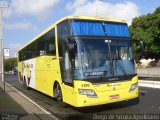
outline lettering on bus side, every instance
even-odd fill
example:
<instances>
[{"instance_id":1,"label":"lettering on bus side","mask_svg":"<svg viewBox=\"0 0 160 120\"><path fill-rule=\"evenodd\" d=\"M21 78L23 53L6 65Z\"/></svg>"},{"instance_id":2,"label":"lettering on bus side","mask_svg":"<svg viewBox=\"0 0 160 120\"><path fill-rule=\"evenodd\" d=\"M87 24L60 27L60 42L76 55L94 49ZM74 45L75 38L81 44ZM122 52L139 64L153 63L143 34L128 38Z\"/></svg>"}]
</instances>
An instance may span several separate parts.
<instances>
[{"instance_id":1,"label":"lettering on bus side","mask_svg":"<svg viewBox=\"0 0 160 120\"><path fill-rule=\"evenodd\" d=\"M83 84L80 86L85 87L90 87L90 84Z\"/></svg>"},{"instance_id":2,"label":"lettering on bus side","mask_svg":"<svg viewBox=\"0 0 160 120\"><path fill-rule=\"evenodd\" d=\"M25 64L27 65L23 64L23 68L33 68L33 64Z\"/></svg>"}]
</instances>

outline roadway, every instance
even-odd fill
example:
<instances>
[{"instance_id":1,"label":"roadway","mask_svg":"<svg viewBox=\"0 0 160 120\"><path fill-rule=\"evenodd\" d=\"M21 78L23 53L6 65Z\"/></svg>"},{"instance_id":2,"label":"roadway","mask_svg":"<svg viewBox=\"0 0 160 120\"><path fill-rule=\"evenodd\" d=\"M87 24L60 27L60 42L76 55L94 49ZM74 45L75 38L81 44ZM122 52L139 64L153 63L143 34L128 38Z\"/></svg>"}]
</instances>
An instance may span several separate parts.
<instances>
[{"instance_id":1,"label":"roadway","mask_svg":"<svg viewBox=\"0 0 160 120\"><path fill-rule=\"evenodd\" d=\"M140 92L139 90L140 96L140 103L136 105L131 102L123 102L105 105L97 106L93 107L77 108L70 106L66 108L62 108L54 99L39 92L33 89L27 90L18 82L17 77L17 76L12 75L8 75L4 78L7 82L8 83L20 91L32 100L34 101L45 109L52 113L54 115L61 119L66 120L82 120L95 119L96 115L101 115L114 114L112 115L119 114L159 114L160 112L160 101L159 103L160 97L160 89L150 88L144 87L140 87Z\"/></svg>"}]
</instances>

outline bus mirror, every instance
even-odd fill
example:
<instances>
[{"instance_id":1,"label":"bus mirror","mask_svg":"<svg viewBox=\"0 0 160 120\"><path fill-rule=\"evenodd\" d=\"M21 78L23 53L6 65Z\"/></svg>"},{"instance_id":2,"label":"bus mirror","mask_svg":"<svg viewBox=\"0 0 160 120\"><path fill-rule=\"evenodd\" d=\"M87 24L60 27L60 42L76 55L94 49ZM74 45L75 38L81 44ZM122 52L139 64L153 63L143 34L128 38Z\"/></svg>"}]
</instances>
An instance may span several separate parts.
<instances>
[{"instance_id":1,"label":"bus mirror","mask_svg":"<svg viewBox=\"0 0 160 120\"><path fill-rule=\"evenodd\" d=\"M140 46L141 52L141 56L144 56L145 50L145 46L144 41L140 41Z\"/></svg>"},{"instance_id":2,"label":"bus mirror","mask_svg":"<svg viewBox=\"0 0 160 120\"><path fill-rule=\"evenodd\" d=\"M59 57L59 59L61 62L63 58L61 57Z\"/></svg>"},{"instance_id":3,"label":"bus mirror","mask_svg":"<svg viewBox=\"0 0 160 120\"><path fill-rule=\"evenodd\" d=\"M73 59L75 58L75 41L73 40L68 40L68 44L69 54L70 58Z\"/></svg>"}]
</instances>

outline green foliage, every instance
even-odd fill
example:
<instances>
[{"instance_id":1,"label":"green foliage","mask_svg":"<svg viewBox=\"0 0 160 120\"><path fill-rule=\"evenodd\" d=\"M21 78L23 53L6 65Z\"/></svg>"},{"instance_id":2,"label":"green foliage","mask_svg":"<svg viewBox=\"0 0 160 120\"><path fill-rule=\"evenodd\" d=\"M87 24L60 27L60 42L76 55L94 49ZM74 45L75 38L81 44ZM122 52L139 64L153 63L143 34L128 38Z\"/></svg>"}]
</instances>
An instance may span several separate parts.
<instances>
[{"instance_id":1,"label":"green foliage","mask_svg":"<svg viewBox=\"0 0 160 120\"><path fill-rule=\"evenodd\" d=\"M139 41L142 40L144 41L146 46L145 48L146 52L153 54L157 54L157 56L160 52L160 7L159 7L151 14L147 14L146 16L142 16L134 18L132 22L132 24L129 28L131 35L132 39L135 40ZM140 51L140 46L134 44L133 46L134 50L136 53ZM148 57L150 57L149 55Z\"/></svg>"},{"instance_id":2,"label":"green foliage","mask_svg":"<svg viewBox=\"0 0 160 120\"><path fill-rule=\"evenodd\" d=\"M5 71L9 71L16 67L17 67L17 59L15 58L8 58L10 59L5 59L4 62L4 69Z\"/></svg>"}]
</instances>

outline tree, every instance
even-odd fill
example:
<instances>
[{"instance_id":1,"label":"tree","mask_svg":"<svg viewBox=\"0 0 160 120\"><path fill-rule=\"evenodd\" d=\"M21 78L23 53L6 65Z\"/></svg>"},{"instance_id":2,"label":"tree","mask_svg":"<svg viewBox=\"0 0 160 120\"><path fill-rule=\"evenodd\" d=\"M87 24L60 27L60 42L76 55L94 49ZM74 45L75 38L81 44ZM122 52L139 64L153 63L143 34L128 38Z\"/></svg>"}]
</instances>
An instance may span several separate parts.
<instances>
[{"instance_id":1,"label":"tree","mask_svg":"<svg viewBox=\"0 0 160 120\"><path fill-rule=\"evenodd\" d=\"M17 59L15 58L8 58L10 59L5 59L4 62L4 69L5 71L9 71L16 67L17 67Z\"/></svg>"},{"instance_id":2,"label":"tree","mask_svg":"<svg viewBox=\"0 0 160 120\"><path fill-rule=\"evenodd\" d=\"M151 14L147 14L146 16L142 16L134 18L132 22L132 24L129 28L131 35L132 39L137 41L144 40L146 48L145 46L146 54L147 59L149 57L151 58L156 57L154 58L159 59L160 57L160 7L159 7ZM138 53L140 50L140 46L138 46L134 44L133 47L135 52Z\"/></svg>"}]
</instances>

